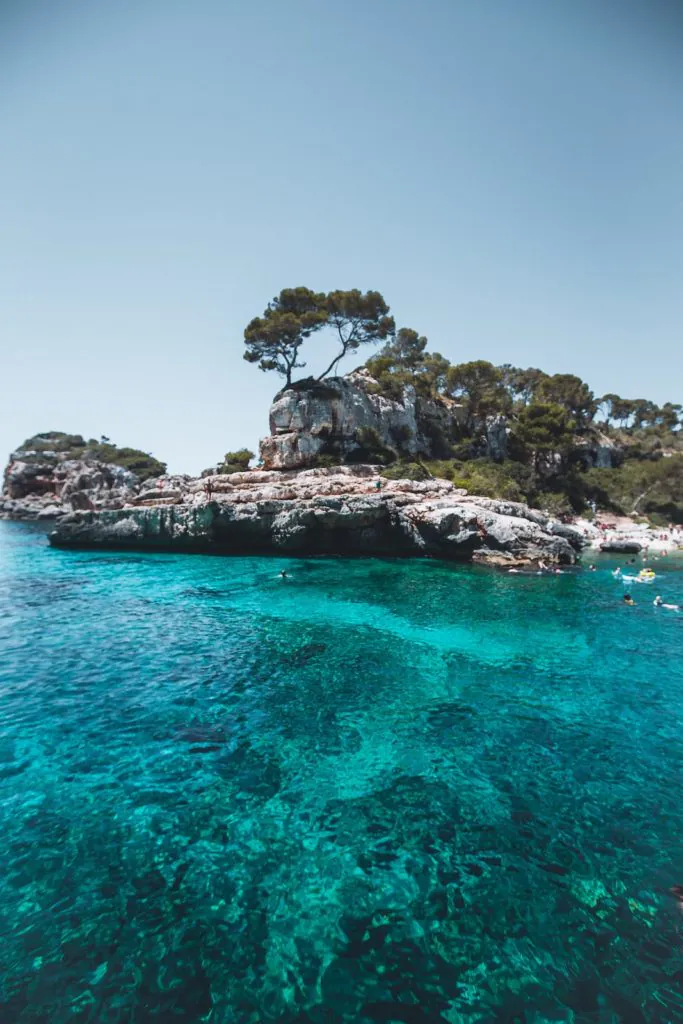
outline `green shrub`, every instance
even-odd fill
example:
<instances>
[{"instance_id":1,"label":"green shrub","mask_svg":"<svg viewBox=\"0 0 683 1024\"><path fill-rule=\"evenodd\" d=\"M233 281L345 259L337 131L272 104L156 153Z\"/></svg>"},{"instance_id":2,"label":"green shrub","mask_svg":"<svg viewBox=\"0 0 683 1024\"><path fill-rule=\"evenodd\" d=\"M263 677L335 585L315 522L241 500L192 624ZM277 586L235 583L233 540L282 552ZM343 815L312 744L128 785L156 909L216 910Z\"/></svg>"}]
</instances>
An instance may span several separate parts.
<instances>
[{"instance_id":1,"label":"green shrub","mask_svg":"<svg viewBox=\"0 0 683 1024\"><path fill-rule=\"evenodd\" d=\"M683 457L677 454L666 458L662 457L654 460L627 459L620 467L612 469L591 469L582 474L581 481L585 498L594 501L602 508L618 513L628 515L635 511L651 519L653 515L660 515L667 521L683 523Z\"/></svg>"},{"instance_id":2,"label":"green shrub","mask_svg":"<svg viewBox=\"0 0 683 1024\"><path fill-rule=\"evenodd\" d=\"M224 457L224 463L228 465L232 465L240 467L244 470L248 469L250 461L255 457L253 452L245 448L243 448L236 451L226 453Z\"/></svg>"},{"instance_id":3,"label":"green shrub","mask_svg":"<svg viewBox=\"0 0 683 1024\"><path fill-rule=\"evenodd\" d=\"M342 395L340 389L327 380L320 381L313 378L304 378L288 385L282 391L304 392L311 395L316 398L329 399L339 398Z\"/></svg>"},{"instance_id":4,"label":"green shrub","mask_svg":"<svg viewBox=\"0 0 683 1024\"><path fill-rule=\"evenodd\" d=\"M568 498L565 494L558 492L544 492L538 496L536 503L541 510L556 518L572 515L573 510Z\"/></svg>"},{"instance_id":5,"label":"green shrub","mask_svg":"<svg viewBox=\"0 0 683 1024\"><path fill-rule=\"evenodd\" d=\"M167 465L148 453L129 447L118 448L115 444L109 442L92 444L90 441L80 457L86 459L120 466L134 473L141 479L160 476L167 472Z\"/></svg>"},{"instance_id":6,"label":"green shrub","mask_svg":"<svg viewBox=\"0 0 683 1024\"><path fill-rule=\"evenodd\" d=\"M50 431L35 435L24 441L17 451L24 462L39 462L48 454L69 459L81 458L86 448L86 442L82 436L58 431Z\"/></svg>"},{"instance_id":7,"label":"green shrub","mask_svg":"<svg viewBox=\"0 0 683 1024\"><path fill-rule=\"evenodd\" d=\"M247 448L243 448L238 450L225 453L224 462L217 467L216 471L218 474L227 475L248 470L250 461L255 457L253 452Z\"/></svg>"},{"instance_id":8,"label":"green shrub","mask_svg":"<svg viewBox=\"0 0 683 1024\"><path fill-rule=\"evenodd\" d=\"M528 501L533 493L533 474L530 468L521 464L509 462L499 463L489 459L482 458L466 461L452 460L452 474L450 478L456 486L465 488L472 493L489 497L496 497L516 501ZM444 472L437 475L446 475Z\"/></svg>"},{"instance_id":9,"label":"green shrub","mask_svg":"<svg viewBox=\"0 0 683 1024\"><path fill-rule=\"evenodd\" d=\"M428 479L430 474L422 463L411 461L398 461L381 469L381 476L387 479L393 480L398 479L421 480Z\"/></svg>"},{"instance_id":10,"label":"green shrub","mask_svg":"<svg viewBox=\"0 0 683 1024\"><path fill-rule=\"evenodd\" d=\"M100 440L90 439L86 442L82 436L58 431L50 431L43 434L38 434L26 440L18 450L18 454L28 462L37 462L44 458L46 453L53 454L57 460L75 460L96 461L120 466L135 473L140 479L159 476L166 472L166 464L158 460L148 453L129 447L120 448L103 436ZM33 456L32 452L39 453Z\"/></svg>"},{"instance_id":11,"label":"green shrub","mask_svg":"<svg viewBox=\"0 0 683 1024\"><path fill-rule=\"evenodd\" d=\"M316 456L314 463L314 468L333 468L340 465L341 463L339 456L332 454L321 453Z\"/></svg>"}]
</instances>

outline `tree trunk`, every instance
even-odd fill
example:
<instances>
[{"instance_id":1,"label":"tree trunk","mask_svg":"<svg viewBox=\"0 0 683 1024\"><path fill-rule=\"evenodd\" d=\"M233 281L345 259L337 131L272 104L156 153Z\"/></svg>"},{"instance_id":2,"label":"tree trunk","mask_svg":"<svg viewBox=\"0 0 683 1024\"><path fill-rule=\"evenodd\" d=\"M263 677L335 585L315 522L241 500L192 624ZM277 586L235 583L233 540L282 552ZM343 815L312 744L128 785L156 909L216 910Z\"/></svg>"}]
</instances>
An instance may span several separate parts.
<instances>
[{"instance_id":1,"label":"tree trunk","mask_svg":"<svg viewBox=\"0 0 683 1024\"><path fill-rule=\"evenodd\" d=\"M659 480L649 487L642 493L639 496L634 502L632 511L637 513L638 506L643 499L656 487L659 482Z\"/></svg>"},{"instance_id":2,"label":"tree trunk","mask_svg":"<svg viewBox=\"0 0 683 1024\"><path fill-rule=\"evenodd\" d=\"M332 362L324 372L317 378L318 382L328 375L332 370L341 360L345 356L346 352L346 348L344 348L340 354L338 354Z\"/></svg>"}]
</instances>

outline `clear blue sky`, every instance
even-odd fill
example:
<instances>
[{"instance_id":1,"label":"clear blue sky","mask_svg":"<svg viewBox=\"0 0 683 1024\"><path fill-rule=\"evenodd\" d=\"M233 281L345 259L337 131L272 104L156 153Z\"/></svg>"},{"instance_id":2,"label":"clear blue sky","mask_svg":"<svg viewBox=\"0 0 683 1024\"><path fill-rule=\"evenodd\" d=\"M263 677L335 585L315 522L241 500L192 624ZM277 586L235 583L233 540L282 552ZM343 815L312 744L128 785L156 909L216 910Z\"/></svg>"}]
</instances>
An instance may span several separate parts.
<instances>
[{"instance_id":1,"label":"clear blue sky","mask_svg":"<svg viewBox=\"0 0 683 1024\"><path fill-rule=\"evenodd\" d=\"M283 286L379 289L402 325L415 327L453 361L481 358L580 374L598 393L683 401L683 5L676 0L343 0L4 0L0 6L0 335L1 339L0 456L36 430L65 429L149 449L176 470L199 471L231 448L254 444L267 430L267 409L279 380L242 360L244 324ZM321 369L327 352L320 341L308 366Z\"/></svg>"}]
</instances>

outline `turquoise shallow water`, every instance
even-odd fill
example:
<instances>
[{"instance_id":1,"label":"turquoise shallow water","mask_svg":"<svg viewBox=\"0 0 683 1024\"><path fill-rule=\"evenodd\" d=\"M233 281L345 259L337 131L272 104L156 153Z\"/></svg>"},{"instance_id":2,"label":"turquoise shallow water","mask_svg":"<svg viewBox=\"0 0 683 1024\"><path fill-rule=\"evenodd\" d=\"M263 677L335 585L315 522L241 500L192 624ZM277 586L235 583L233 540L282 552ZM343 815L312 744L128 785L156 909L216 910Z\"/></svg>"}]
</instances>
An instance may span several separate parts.
<instances>
[{"instance_id":1,"label":"turquoise shallow water","mask_svg":"<svg viewBox=\"0 0 683 1024\"><path fill-rule=\"evenodd\" d=\"M82 1022L407 1022L678 1022L683 1020L683 914L667 889L683 880L683 616L652 609L653 594L683 600L683 572L670 562L658 587L635 587L636 608L620 605L623 588L607 570L541 579L419 561L299 560L50 551L40 530L0 522L0 830L4 852L0 884L0 1021ZM276 578L285 564L292 578Z\"/></svg>"}]
</instances>

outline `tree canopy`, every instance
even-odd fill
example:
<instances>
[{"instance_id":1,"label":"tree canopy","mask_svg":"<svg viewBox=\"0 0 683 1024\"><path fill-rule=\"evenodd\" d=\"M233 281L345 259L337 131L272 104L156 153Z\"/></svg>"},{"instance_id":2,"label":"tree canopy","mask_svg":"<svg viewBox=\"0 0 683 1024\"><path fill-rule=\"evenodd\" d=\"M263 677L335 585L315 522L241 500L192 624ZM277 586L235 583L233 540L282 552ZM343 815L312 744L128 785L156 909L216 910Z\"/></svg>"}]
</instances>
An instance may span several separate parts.
<instances>
[{"instance_id":1,"label":"tree canopy","mask_svg":"<svg viewBox=\"0 0 683 1024\"><path fill-rule=\"evenodd\" d=\"M329 365L317 379L321 380L332 373L342 358L362 345L387 339L395 333L394 319L389 314L389 307L380 293L376 291L362 292L356 289L346 291L336 290L326 294L313 291L304 287L283 289L267 306L262 316L252 319L244 331L245 359L258 365L262 371L274 371L285 377L286 385L291 385L293 370L305 367L306 363L299 360L299 353L304 340L325 327L333 329L339 343L339 350Z\"/></svg>"},{"instance_id":2,"label":"tree canopy","mask_svg":"<svg viewBox=\"0 0 683 1024\"><path fill-rule=\"evenodd\" d=\"M494 415L506 411L509 401L508 394L504 386L502 373L500 369L484 359L469 362L450 366L446 374L446 392L452 398L465 403L468 428L473 426L474 422L490 415Z\"/></svg>"},{"instance_id":3,"label":"tree canopy","mask_svg":"<svg viewBox=\"0 0 683 1024\"><path fill-rule=\"evenodd\" d=\"M218 467L218 472L222 474L231 474L237 472L243 472L248 470L250 461L255 457L254 452L246 448L242 448L235 451L230 451L225 454L223 464Z\"/></svg>"},{"instance_id":4,"label":"tree canopy","mask_svg":"<svg viewBox=\"0 0 683 1024\"><path fill-rule=\"evenodd\" d=\"M49 431L29 438L18 448L16 453L23 461L37 463L50 456L60 460L73 460L94 461L120 466L133 472L141 479L155 477L166 474L167 464L155 458L151 453L129 447L119 447L103 434L99 441L93 437L86 441L83 436L57 431Z\"/></svg>"},{"instance_id":5,"label":"tree canopy","mask_svg":"<svg viewBox=\"0 0 683 1024\"><path fill-rule=\"evenodd\" d=\"M340 346L338 353L326 369L317 379L320 380L330 375L340 361L348 352L357 350L361 345L383 340L395 333L395 319L389 315L389 307L380 293L376 291L369 291L364 294L357 289L347 291L335 291L328 294L327 301L328 324L336 331Z\"/></svg>"},{"instance_id":6,"label":"tree canopy","mask_svg":"<svg viewBox=\"0 0 683 1024\"><path fill-rule=\"evenodd\" d=\"M257 364L262 371L273 370L285 377L287 384L291 384L293 371L306 365L298 360L300 347L305 339L327 323L326 296L322 293L316 293L305 287L283 289L267 306L262 316L253 318L245 329L244 338L246 349L243 359Z\"/></svg>"}]
</instances>

